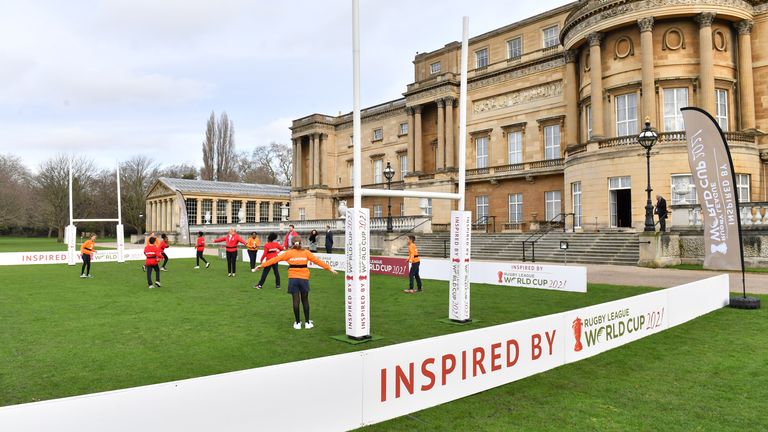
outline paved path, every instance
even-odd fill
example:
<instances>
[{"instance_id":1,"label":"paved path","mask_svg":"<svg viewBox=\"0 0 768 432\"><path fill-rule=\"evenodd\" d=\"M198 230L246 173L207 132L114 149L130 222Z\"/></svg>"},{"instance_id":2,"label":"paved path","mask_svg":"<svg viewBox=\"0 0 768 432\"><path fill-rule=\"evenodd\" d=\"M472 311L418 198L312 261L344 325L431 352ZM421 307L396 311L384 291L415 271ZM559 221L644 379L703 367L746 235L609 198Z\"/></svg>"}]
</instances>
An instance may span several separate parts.
<instances>
[{"instance_id":1,"label":"paved path","mask_svg":"<svg viewBox=\"0 0 768 432\"><path fill-rule=\"evenodd\" d=\"M730 291L735 292L742 292L741 272L724 272L697 270L686 270L662 268L655 269L642 267L592 264L587 264L587 275L589 283L601 283L619 285L647 286L663 288L679 285L725 273L730 273ZM746 273L746 293L761 294L768 294L768 273Z\"/></svg>"}]
</instances>

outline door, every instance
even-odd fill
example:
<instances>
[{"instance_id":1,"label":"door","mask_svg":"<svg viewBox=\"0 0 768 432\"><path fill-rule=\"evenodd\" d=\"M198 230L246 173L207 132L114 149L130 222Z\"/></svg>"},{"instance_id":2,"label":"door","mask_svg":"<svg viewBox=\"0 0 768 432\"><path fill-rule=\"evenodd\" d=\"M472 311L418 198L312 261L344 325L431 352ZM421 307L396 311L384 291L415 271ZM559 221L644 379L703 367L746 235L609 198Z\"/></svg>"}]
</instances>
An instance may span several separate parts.
<instances>
[{"instance_id":1,"label":"door","mask_svg":"<svg viewBox=\"0 0 768 432\"><path fill-rule=\"evenodd\" d=\"M616 190L617 227L632 227L632 222L631 193L631 189L623 189L621 190Z\"/></svg>"}]
</instances>

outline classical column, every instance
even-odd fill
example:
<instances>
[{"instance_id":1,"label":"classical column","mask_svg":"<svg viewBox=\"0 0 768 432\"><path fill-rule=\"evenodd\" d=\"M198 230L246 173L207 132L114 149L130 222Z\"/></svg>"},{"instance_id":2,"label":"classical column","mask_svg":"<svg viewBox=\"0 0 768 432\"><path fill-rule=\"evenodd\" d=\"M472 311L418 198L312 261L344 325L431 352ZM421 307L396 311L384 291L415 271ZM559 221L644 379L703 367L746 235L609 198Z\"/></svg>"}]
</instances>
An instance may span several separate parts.
<instances>
[{"instance_id":1,"label":"classical column","mask_svg":"<svg viewBox=\"0 0 768 432\"><path fill-rule=\"evenodd\" d=\"M445 134L444 128L445 108L444 110L445 103L443 99L437 99L437 138L435 171L442 170L445 168Z\"/></svg>"},{"instance_id":2,"label":"classical column","mask_svg":"<svg viewBox=\"0 0 768 432\"><path fill-rule=\"evenodd\" d=\"M578 125L579 115L578 111L579 89L577 66L578 50L567 50L564 54L566 64L565 77L565 99L566 103L565 134L566 146L579 143L578 134Z\"/></svg>"},{"instance_id":3,"label":"classical column","mask_svg":"<svg viewBox=\"0 0 768 432\"><path fill-rule=\"evenodd\" d=\"M300 188L304 186L303 171L303 158L302 143L303 139L299 137L297 148L297 182L296 186Z\"/></svg>"},{"instance_id":4,"label":"classical column","mask_svg":"<svg viewBox=\"0 0 768 432\"><path fill-rule=\"evenodd\" d=\"M292 170L291 187L297 187L297 165L298 167L297 160L297 145L298 139L292 139Z\"/></svg>"},{"instance_id":5,"label":"classical column","mask_svg":"<svg viewBox=\"0 0 768 432\"><path fill-rule=\"evenodd\" d=\"M414 173L415 169L415 158L414 156L415 152L414 115L414 111L412 107L406 107L405 111L408 117L408 125L409 129L408 138L408 146L407 150L408 160L408 174Z\"/></svg>"},{"instance_id":6,"label":"classical column","mask_svg":"<svg viewBox=\"0 0 768 432\"><path fill-rule=\"evenodd\" d=\"M313 185L320 185L320 147L322 138L322 134L317 134L316 137L313 149L313 153L312 157L313 161Z\"/></svg>"},{"instance_id":7,"label":"classical column","mask_svg":"<svg viewBox=\"0 0 768 432\"><path fill-rule=\"evenodd\" d=\"M226 222L227 224L231 224L233 223L232 218L232 200L228 198L226 208Z\"/></svg>"},{"instance_id":8,"label":"classical column","mask_svg":"<svg viewBox=\"0 0 768 432\"><path fill-rule=\"evenodd\" d=\"M716 115L715 102L714 65L712 38L712 24L715 14L710 12L705 12L696 15L694 19L698 23L699 27L700 75L700 85L699 94L700 106L714 116Z\"/></svg>"},{"instance_id":9,"label":"classical column","mask_svg":"<svg viewBox=\"0 0 768 432\"><path fill-rule=\"evenodd\" d=\"M603 100L602 70L601 43L603 37L603 33L592 33L587 36L590 47L590 69L591 91L592 123L593 139L598 138L605 138Z\"/></svg>"},{"instance_id":10,"label":"classical column","mask_svg":"<svg viewBox=\"0 0 768 432\"><path fill-rule=\"evenodd\" d=\"M164 231L167 223L167 207L166 200L164 199L160 201L160 220L159 231Z\"/></svg>"},{"instance_id":11,"label":"classical column","mask_svg":"<svg viewBox=\"0 0 768 432\"><path fill-rule=\"evenodd\" d=\"M213 224L217 224L218 222L218 199L213 199L212 202L212 212L211 223Z\"/></svg>"},{"instance_id":12,"label":"classical column","mask_svg":"<svg viewBox=\"0 0 768 432\"><path fill-rule=\"evenodd\" d=\"M323 153L324 147L327 142L328 135L321 133L318 137L317 163L317 172L318 170L317 179L317 184L320 185L325 184L324 173L324 163L325 159Z\"/></svg>"},{"instance_id":13,"label":"classical column","mask_svg":"<svg viewBox=\"0 0 768 432\"><path fill-rule=\"evenodd\" d=\"M169 225L167 231L170 231L168 232L174 231L175 226L174 221L174 213L175 201L172 197L168 202L169 220Z\"/></svg>"},{"instance_id":14,"label":"classical column","mask_svg":"<svg viewBox=\"0 0 768 432\"><path fill-rule=\"evenodd\" d=\"M197 197L196 202L196 224L201 226L202 222L202 199Z\"/></svg>"},{"instance_id":15,"label":"classical column","mask_svg":"<svg viewBox=\"0 0 768 432\"><path fill-rule=\"evenodd\" d=\"M414 110L414 163L415 171L420 173L423 169L422 156L423 158L422 139L422 130L421 117L422 107L421 105L413 106Z\"/></svg>"},{"instance_id":16,"label":"classical column","mask_svg":"<svg viewBox=\"0 0 768 432\"><path fill-rule=\"evenodd\" d=\"M159 229L159 215L158 200L157 202L156 200L152 202L152 220L151 231L155 231Z\"/></svg>"},{"instance_id":17,"label":"classical column","mask_svg":"<svg viewBox=\"0 0 768 432\"><path fill-rule=\"evenodd\" d=\"M452 168L456 166L455 159L455 149L454 126L454 105L455 99L451 97L444 98L446 107L445 114L445 166L448 168Z\"/></svg>"},{"instance_id":18,"label":"classical column","mask_svg":"<svg viewBox=\"0 0 768 432\"><path fill-rule=\"evenodd\" d=\"M656 116L655 77L654 67L653 30L654 17L646 17L637 20L640 30L642 87L642 114L640 118L650 117L652 124L658 124L658 120Z\"/></svg>"},{"instance_id":19,"label":"classical column","mask_svg":"<svg viewBox=\"0 0 768 432\"><path fill-rule=\"evenodd\" d=\"M317 135L313 133L314 134L310 134L310 139L308 151L308 160L309 158L307 185L315 185L315 159L316 139Z\"/></svg>"},{"instance_id":20,"label":"classical column","mask_svg":"<svg viewBox=\"0 0 768 432\"><path fill-rule=\"evenodd\" d=\"M743 20L735 24L738 32L739 78L738 84L740 104L741 122L741 130L756 129L755 116L755 108L751 40L751 31L753 24L753 20Z\"/></svg>"}]
</instances>

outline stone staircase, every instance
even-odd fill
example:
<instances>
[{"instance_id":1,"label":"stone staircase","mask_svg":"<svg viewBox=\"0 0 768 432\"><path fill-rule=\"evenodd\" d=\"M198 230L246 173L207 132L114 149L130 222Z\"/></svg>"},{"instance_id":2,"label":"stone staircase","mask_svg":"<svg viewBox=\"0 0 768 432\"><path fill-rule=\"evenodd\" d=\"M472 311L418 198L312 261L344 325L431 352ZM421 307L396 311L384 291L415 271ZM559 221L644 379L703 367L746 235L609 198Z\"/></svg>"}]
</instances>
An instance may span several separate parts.
<instances>
[{"instance_id":1,"label":"stone staircase","mask_svg":"<svg viewBox=\"0 0 768 432\"><path fill-rule=\"evenodd\" d=\"M572 263L583 263L629 265L636 266L639 259L639 235L633 232L567 233L555 230L543 235L535 244L535 261L542 262L562 263L564 259L563 251L559 249L560 241L568 241L567 262ZM473 233L471 255L474 260L502 260L522 262L523 258L522 241L530 237L532 233ZM443 257L450 253L447 245L449 233L418 234L417 241L420 255L427 257ZM527 261L531 261L531 246L527 243L525 252ZM407 256L407 246L398 250L398 255Z\"/></svg>"}]
</instances>

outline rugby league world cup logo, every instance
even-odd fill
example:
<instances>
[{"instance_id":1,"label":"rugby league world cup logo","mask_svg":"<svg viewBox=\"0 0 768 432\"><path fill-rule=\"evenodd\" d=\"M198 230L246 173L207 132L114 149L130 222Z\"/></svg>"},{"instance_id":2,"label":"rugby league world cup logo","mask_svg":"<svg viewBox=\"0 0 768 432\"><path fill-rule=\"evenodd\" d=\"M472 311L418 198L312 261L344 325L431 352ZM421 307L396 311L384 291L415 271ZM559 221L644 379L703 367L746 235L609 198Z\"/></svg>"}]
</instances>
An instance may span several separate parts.
<instances>
[{"instance_id":1,"label":"rugby league world cup logo","mask_svg":"<svg viewBox=\"0 0 768 432\"><path fill-rule=\"evenodd\" d=\"M497 275L498 277L498 283L500 284L502 283L503 273L502 271L499 271Z\"/></svg>"},{"instance_id":2,"label":"rugby league world cup logo","mask_svg":"<svg viewBox=\"0 0 768 432\"><path fill-rule=\"evenodd\" d=\"M572 328L574 333L574 337L576 341L574 349L575 353L581 351L583 347L581 342L582 324L582 320L577 317L572 324Z\"/></svg>"}]
</instances>

